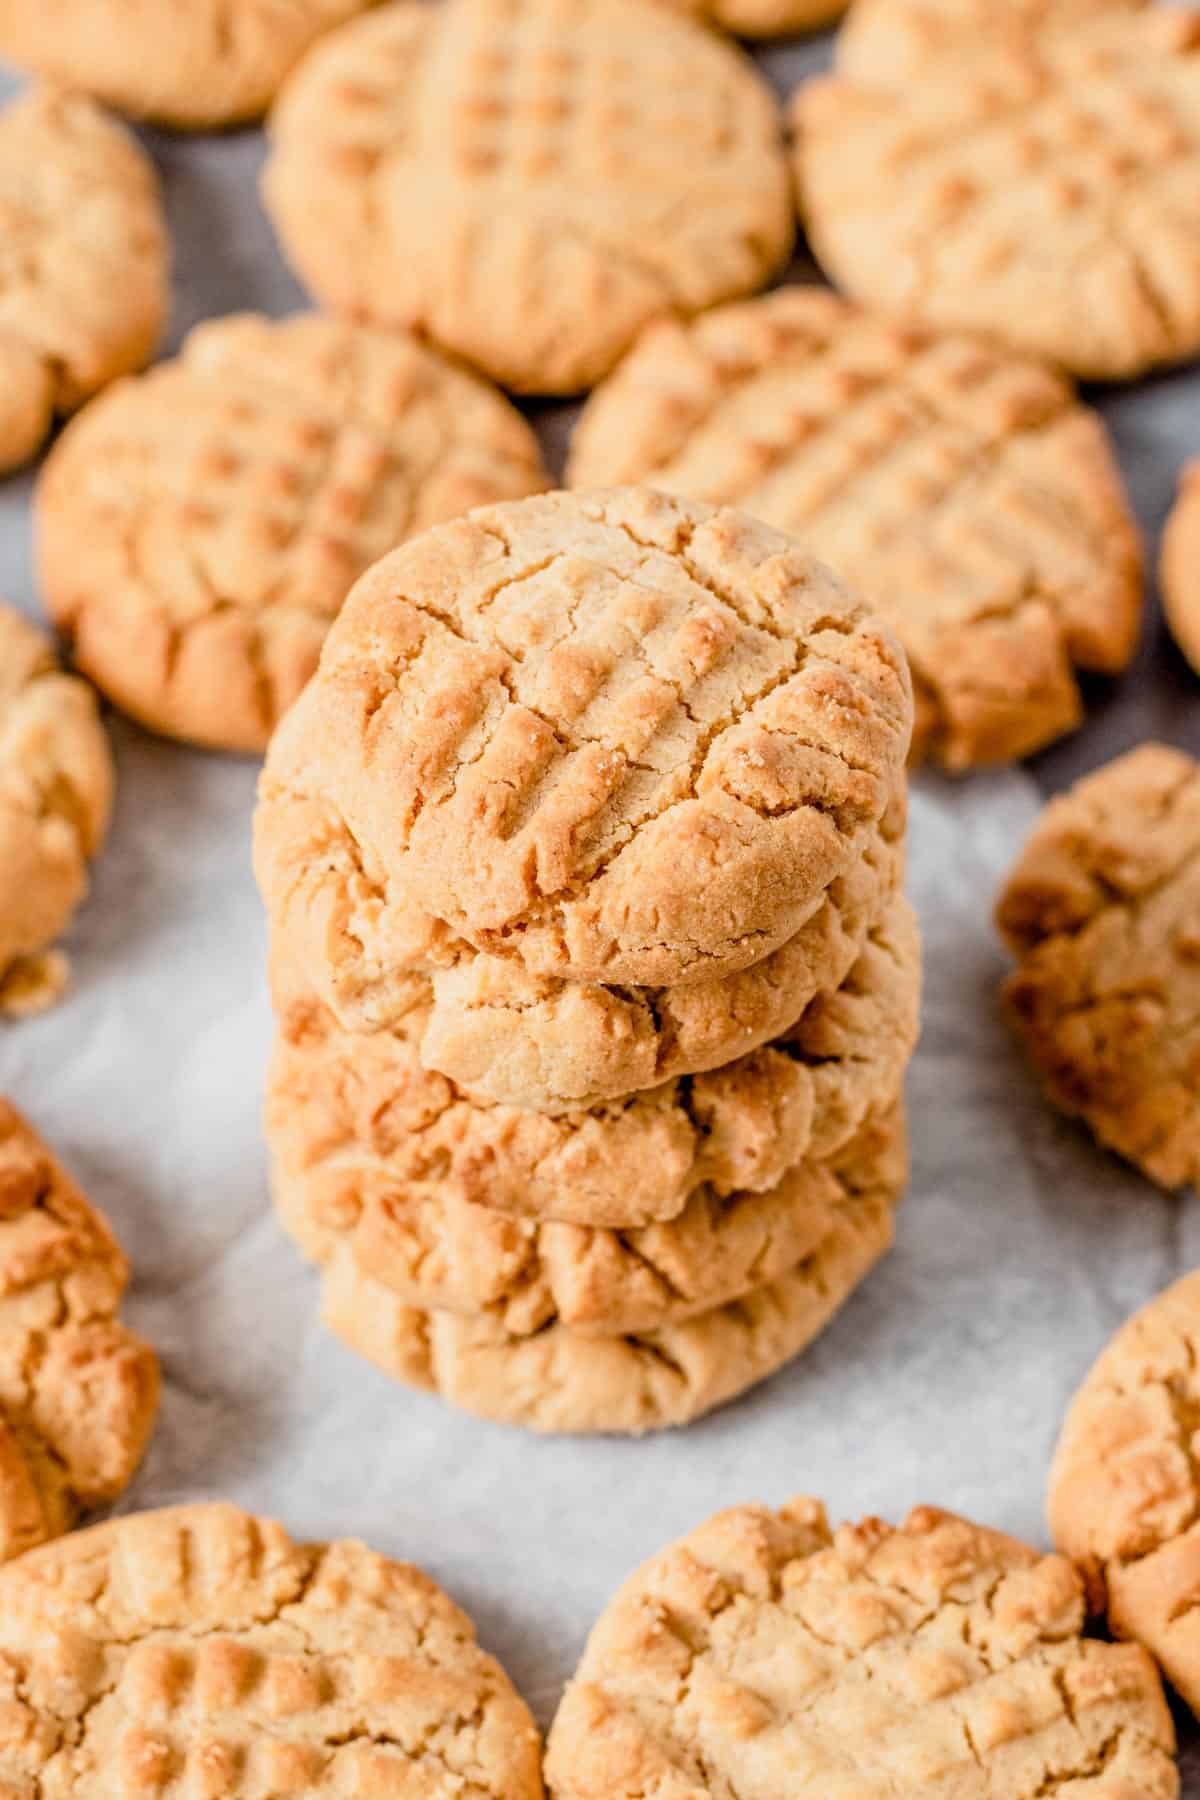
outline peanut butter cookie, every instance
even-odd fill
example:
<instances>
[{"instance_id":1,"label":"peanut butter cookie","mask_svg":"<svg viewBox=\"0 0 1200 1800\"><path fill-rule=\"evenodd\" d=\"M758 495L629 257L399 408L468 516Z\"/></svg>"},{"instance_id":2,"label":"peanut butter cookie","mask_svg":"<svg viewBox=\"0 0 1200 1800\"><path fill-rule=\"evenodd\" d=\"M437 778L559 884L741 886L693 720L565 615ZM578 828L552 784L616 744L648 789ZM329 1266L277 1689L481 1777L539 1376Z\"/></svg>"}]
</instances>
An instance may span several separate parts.
<instances>
[{"instance_id":1,"label":"peanut butter cookie","mask_svg":"<svg viewBox=\"0 0 1200 1800\"><path fill-rule=\"evenodd\" d=\"M1074 669L1121 670L1134 650L1141 611L1141 548L1103 425L1056 372L976 339L901 326L856 308L821 288L790 286L760 299L652 327L584 407L567 469L573 487L644 480L701 501L738 506L797 538L876 604L907 650L917 699L913 751L956 769L1023 756L1078 725L1083 713Z\"/></svg>"},{"instance_id":2,"label":"peanut butter cookie","mask_svg":"<svg viewBox=\"0 0 1200 1800\"><path fill-rule=\"evenodd\" d=\"M896 1528L876 1518L831 1529L819 1502L797 1497L777 1512L750 1504L719 1514L633 1573L595 1626L549 1735L546 1771L552 1800L639 1800L651 1794L701 1799L878 1800L902 1794L949 1800L1030 1800L1058 1792L1078 1800L1175 1800L1179 1787L1172 1722L1153 1663L1140 1648L1085 1640L1083 1586L1068 1562L931 1507L918 1507Z\"/></svg>"},{"instance_id":3,"label":"peanut butter cookie","mask_svg":"<svg viewBox=\"0 0 1200 1800\"><path fill-rule=\"evenodd\" d=\"M1090 25L1105 13L1141 11L1151 0L1005 0L1001 6L993 0L856 0L836 43L838 73L878 85L899 87L920 78L928 64L935 64L957 37L975 53L982 43L1003 48L1037 33L1053 29L1071 30Z\"/></svg>"},{"instance_id":4,"label":"peanut butter cookie","mask_svg":"<svg viewBox=\"0 0 1200 1800\"><path fill-rule=\"evenodd\" d=\"M1086 1121L1100 1141L1131 1160L1160 1185L1171 1188L1200 1181L1200 765L1181 751L1150 743L1120 757L1048 805L999 898L996 922L1020 964L1003 989L1007 1014L1051 1100Z\"/></svg>"},{"instance_id":5,"label":"peanut butter cookie","mask_svg":"<svg viewBox=\"0 0 1200 1800\"><path fill-rule=\"evenodd\" d=\"M325 631L360 572L403 539L484 501L523 496L547 485L531 429L497 392L412 339L303 315L279 322L244 314L201 325L190 334L178 358L112 390L76 420L49 457L35 496L38 556L46 603L73 641L77 662L119 706L155 730L206 745L246 751L262 750L275 724L315 668Z\"/></svg>"},{"instance_id":6,"label":"peanut butter cookie","mask_svg":"<svg viewBox=\"0 0 1200 1800\"><path fill-rule=\"evenodd\" d=\"M1181 477L1178 496L1164 535L1161 566L1163 601L1169 624L1176 643L1196 672L1200 674L1200 461L1185 469Z\"/></svg>"}]
</instances>

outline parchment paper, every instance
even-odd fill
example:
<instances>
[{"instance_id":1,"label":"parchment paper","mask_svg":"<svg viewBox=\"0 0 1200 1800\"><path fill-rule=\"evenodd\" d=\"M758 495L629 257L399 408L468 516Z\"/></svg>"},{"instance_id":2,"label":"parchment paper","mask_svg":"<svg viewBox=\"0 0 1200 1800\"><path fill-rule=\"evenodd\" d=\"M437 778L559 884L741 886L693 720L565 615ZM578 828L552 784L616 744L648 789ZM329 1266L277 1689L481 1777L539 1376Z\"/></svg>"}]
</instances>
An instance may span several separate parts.
<instances>
[{"instance_id":1,"label":"parchment paper","mask_svg":"<svg viewBox=\"0 0 1200 1800\"><path fill-rule=\"evenodd\" d=\"M258 1118L269 1031L261 915L249 871L248 828L256 770L251 762L192 753L113 722L120 781L115 831L69 942L76 977L67 1001L44 1019L0 1029L0 1087L29 1112L114 1223L137 1268L128 1317L159 1346L167 1376L161 1419L147 1462L122 1509L221 1495L279 1517L301 1536L357 1535L424 1566L459 1598L545 1723L597 1611L635 1563L724 1504L815 1491L836 1515L898 1514L917 1501L945 1504L1042 1544L1045 1472L1064 1404L1103 1342L1128 1312L1200 1261L1200 1211L1194 1198L1167 1199L1044 1105L995 1012L1005 959L989 927L992 898L1047 788L1155 731L1200 750L1198 688L1151 619L1140 664L1125 681L1096 689L1088 727L1027 772L919 782L912 807L911 886L924 923L927 968L924 1032L909 1088L915 1166L896 1250L807 1356L751 1396L687 1431L641 1441L543 1440L469 1419L390 1383L342 1350L316 1323L316 1281L270 1220ZM220 139L147 138L163 174L176 244L177 299L172 344L200 317L248 306L284 313L303 302L280 262L253 190L262 140L246 132ZM1200 453L1200 373L1190 372L1102 396L1152 546L1183 455ZM0 590L36 612L28 548L28 480L0 485ZM784 89L826 54L822 44L768 53L764 64ZM541 412L549 445L562 448L567 409ZM1186 1790L1200 1800L1200 1748Z\"/></svg>"}]
</instances>

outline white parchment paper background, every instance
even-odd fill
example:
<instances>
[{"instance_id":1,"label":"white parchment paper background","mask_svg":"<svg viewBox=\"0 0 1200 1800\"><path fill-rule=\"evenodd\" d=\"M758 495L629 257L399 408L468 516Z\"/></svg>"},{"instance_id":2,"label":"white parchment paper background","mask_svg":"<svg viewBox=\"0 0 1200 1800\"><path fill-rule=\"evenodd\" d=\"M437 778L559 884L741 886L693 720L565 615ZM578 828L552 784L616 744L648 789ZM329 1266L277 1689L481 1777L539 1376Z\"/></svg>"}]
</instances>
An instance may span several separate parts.
<instances>
[{"instance_id":1,"label":"white parchment paper background","mask_svg":"<svg viewBox=\"0 0 1200 1800\"><path fill-rule=\"evenodd\" d=\"M1045 1107L997 1018L995 992L1006 962L989 926L992 897L1040 803L1028 773L920 783L912 807L911 883L926 935L925 1031L909 1084L914 1171L896 1250L805 1358L752 1395L688 1431L639 1442L539 1439L477 1422L394 1386L343 1351L316 1324L316 1280L273 1227L258 1120L270 1025L263 985L263 928L248 865L254 766L157 742L118 721L119 801L114 834L70 943L76 977L68 1001L49 1017L0 1030L0 1087L29 1112L112 1220L137 1269L128 1317L159 1346L167 1379L159 1429L126 1508L221 1495L280 1517L301 1536L357 1535L424 1566L466 1606L544 1721L606 1596L636 1562L723 1504L816 1491L836 1515L897 1514L918 1501L946 1504L1042 1544L1045 1471L1064 1404L1111 1330L1160 1286L1200 1262L1200 1214L1194 1199L1166 1199ZM178 246L174 342L197 318L249 305L279 313L300 304L255 203L256 133L218 140L153 138ZM1176 377L1115 396L1108 407L1143 521L1156 528L1181 454L1200 452L1200 378ZM1042 764L1042 781L1094 764L1155 727L1197 747L1196 688L1152 631L1140 666L1076 742ZM0 485L0 590L36 611L28 545L28 481ZM807 56L776 52L770 72L790 86ZM561 440L564 412L545 414L548 441ZM1200 1797L1200 1757L1188 1791Z\"/></svg>"}]
</instances>

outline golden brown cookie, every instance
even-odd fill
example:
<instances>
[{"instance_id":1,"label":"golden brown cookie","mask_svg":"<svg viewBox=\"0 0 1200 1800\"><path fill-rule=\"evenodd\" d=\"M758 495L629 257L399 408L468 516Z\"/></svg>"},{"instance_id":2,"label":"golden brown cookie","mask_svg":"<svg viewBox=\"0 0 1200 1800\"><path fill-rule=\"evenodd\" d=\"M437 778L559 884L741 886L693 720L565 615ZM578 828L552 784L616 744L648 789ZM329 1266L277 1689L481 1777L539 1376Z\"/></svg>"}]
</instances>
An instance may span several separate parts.
<instances>
[{"instance_id":1,"label":"golden brown cookie","mask_svg":"<svg viewBox=\"0 0 1200 1800\"><path fill-rule=\"evenodd\" d=\"M1200 1621L1195 1604L1200 1577L1200 1451L1197 1438L1200 1404L1200 1273L1194 1273L1161 1293L1123 1325L1092 1368L1067 1413L1051 1473L1047 1506L1055 1544L1082 1567L1115 1634L1144 1644L1191 1707L1200 1713Z\"/></svg>"},{"instance_id":2,"label":"golden brown cookie","mask_svg":"<svg viewBox=\"0 0 1200 1800\"><path fill-rule=\"evenodd\" d=\"M6 250L0 272L0 473L19 467L37 452L57 416L67 414L113 379L146 363L159 340L168 306L168 248L157 177L150 161L132 137L85 98L47 90L31 91L0 110L0 225ZM11 6L0 0L0 23ZM28 15L42 10L14 3Z\"/></svg>"},{"instance_id":3,"label":"golden brown cookie","mask_svg":"<svg viewBox=\"0 0 1200 1800\"><path fill-rule=\"evenodd\" d=\"M400 1382L436 1391L451 1404L483 1417L548 1433L640 1433L688 1423L757 1384L793 1358L817 1336L893 1242L893 1209L906 1174L903 1141L892 1130L878 1155L843 1171L844 1191L822 1236L791 1270L721 1306L644 1331L618 1336L583 1335L553 1320L530 1335L513 1333L496 1312L474 1317L413 1307L363 1270L346 1238L333 1246L322 1268L322 1309L325 1322L346 1344Z\"/></svg>"},{"instance_id":4,"label":"golden brown cookie","mask_svg":"<svg viewBox=\"0 0 1200 1800\"><path fill-rule=\"evenodd\" d=\"M298 57L322 34L375 0L0 0L0 54L71 88L90 93L123 112L181 128L198 129L231 125L261 116Z\"/></svg>"},{"instance_id":5,"label":"golden brown cookie","mask_svg":"<svg viewBox=\"0 0 1200 1800\"><path fill-rule=\"evenodd\" d=\"M1187 466L1181 475L1178 495L1164 534L1161 563L1161 578L1164 608L1175 641L1194 669L1200 674L1200 461Z\"/></svg>"},{"instance_id":6,"label":"golden brown cookie","mask_svg":"<svg viewBox=\"0 0 1200 1800\"><path fill-rule=\"evenodd\" d=\"M831 24L846 10L846 0L669 0L669 2L708 20L719 28L750 39L761 39L812 31Z\"/></svg>"},{"instance_id":7,"label":"golden brown cookie","mask_svg":"<svg viewBox=\"0 0 1200 1800\"><path fill-rule=\"evenodd\" d=\"M90 1204L34 1131L7 1101L0 1097L0 1561L68 1531L81 1511L114 1501L133 1478L149 1437L158 1406L159 1374L155 1353L116 1318L129 1277L129 1267L105 1220ZM4 1752L0 1733L0 1788L3 1792Z\"/></svg>"},{"instance_id":8,"label":"golden brown cookie","mask_svg":"<svg viewBox=\"0 0 1200 1800\"><path fill-rule=\"evenodd\" d=\"M212 747L257 751L313 670L329 623L362 570L403 539L484 501L520 497L547 485L536 441L525 421L491 387L403 334L386 335L304 314L281 322L239 314L195 328L178 358L110 391L71 426L47 461L36 495L37 556L47 605L74 643L76 661L116 703L151 728Z\"/></svg>"},{"instance_id":9,"label":"golden brown cookie","mask_svg":"<svg viewBox=\"0 0 1200 1800\"><path fill-rule=\"evenodd\" d=\"M993 0L856 0L836 43L838 73L878 85L899 87L921 77L926 67L944 57L956 37L975 54L982 45L1003 50L1040 31L1085 29L1106 13L1141 11L1151 0Z\"/></svg>"},{"instance_id":10,"label":"golden brown cookie","mask_svg":"<svg viewBox=\"0 0 1200 1800\"><path fill-rule=\"evenodd\" d=\"M825 270L851 295L938 328L978 330L1090 378L1127 378L1200 351L1200 258L1191 224L1200 192L1200 9L1103 7L1095 20L1059 29L1052 22L1007 34L952 32L913 84L838 76L803 87L794 108L801 204L811 242Z\"/></svg>"},{"instance_id":11,"label":"golden brown cookie","mask_svg":"<svg viewBox=\"0 0 1200 1800\"><path fill-rule=\"evenodd\" d=\"M0 1017L38 1011L58 998L67 979L67 962L60 952L49 950L87 891L87 863L98 851L107 833L113 797L114 773L110 749L91 690L80 679L62 673L48 640L15 610L0 603Z\"/></svg>"},{"instance_id":12,"label":"golden brown cookie","mask_svg":"<svg viewBox=\"0 0 1200 1800\"><path fill-rule=\"evenodd\" d=\"M277 1525L222 1503L133 1514L36 1552L0 1574L0 1641L6 1702L0 1776L6 1800L96 1800L152 1796L183 1800L300 1800L541 1800L538 1731L500 1665L478 1647L472 1623L427 1575L351 1540L299 1546Z\"/></svg>"},{"instance_id":13,"label":"golden brown cookie","mask_svg":"<svg viewBox=\"0 0 1200 1800\"><path fill-rule=\"evenodd\" d=\"M1069 382L1046 367L971 338L899 326L818 288L791 286L759 299L652 327L586 405L574 437L567 473L572 487L642 481L710 503L732 504L797 537L876 605L908 651L917 702L913 752L957 768L1023 756L1079 724L1083 709L1073 666L1110 672L1123 668L1134 650L1141 610L1140 548L1109 441L1098 415L1079 404Z\"/></svg>"},{"instance_id":14,"label":"golden brown cookie","mask_svg":"<svg viewBox=\"0 0 1200 1800\"><path fill-rule=\"evenodd\" d=\"M788 539L743 516L632 489L593 495L553 494L478 511L410 542L363 577L327 639L319 673L276 735L260 788L257 867L271 923L299 909L323 967L316 980L360 989L430 957L430 938L458 937L542 976L656 986L740 971L800 930L895 802L911 732L911 689L903 654L885 627Z\"/></svg>"},{"instance_id":15,"label":"golden brown cookie","mask_svg":"<svg viewBox=\"0 0 1200 1800\"><path fill-rule=\"evenodd\" d=\"M1083 1117L1101 1142L1128 1158L1165 1188L1200 1182L1200 765L1180 750L1149 743L1113 761L1047 806L997 902L997 926L1020 962L1003 989L1007 1014L1051 1100L1064 1111Z\"/></svg>"},{"instance_id":16,"label":"golden brown cookie","mask_svg":"<svg viewBox=\"0 0 1200 1800\"><path fill-rule=\"evenodd\" d=\"M880 1800L921 1795L922 1800L1173 1800L1179 1791L1173 1726L1153 1663L1140 1648L1085 1640L1083 1587L1067 1561L930 1506L917 1507L897 1528L873 1518L831 1530L820 1502L797 1497L777 1512L749 1504L719 1514L635 1571L600 1615L549 1735L546 1772L552 1800L675 1800L777 1800Z\"/></svg>"},{"instance_id":17,"label":"golden brown cookie","mask_svg":"<svg viewBox=\"0 0 1200 1800\"><path fill-rule=\"evenodd\" d=\"M517 391L568 393L589 385L609 369L649 317L692 312L756 288L786 259L793 237L787 168L774 96L741 53L687 17L633 0L397 0L333 36L308 57L287 86L271 119L273 151L264 176L265 201L299 276L328 310L380 325L416 329Z\"/></svg>"},{"instance_id":18,"label":"golden brown cookie","mask_svg":"<svg viewBox=\"0 0 1200 1800\"><path fill-rule=\"evenodd\" d=\"M741 1190L764 1193L802 1161L826 1162L836 1155L880 1106L890 1104L898 1091L917 1036L920 956L915 920L907 902L898 898L840 990L816 999L785 1037L727 1066L579 1113L555 1116L471 1101L445 1078L422 1068L418 1052L423 1017L419 1007L392 1031L359 1037L342 1031L286 969L275 969L279 1033L268 1081L267 1136L274 1158L293 1178L342 1164L380 1169L390 1182L412 1189L435 1181L461 1201L523 1218L625 1230L675 1218L698 1190L710 1187L715 1201Z\"/></svg>"}]
</instances>

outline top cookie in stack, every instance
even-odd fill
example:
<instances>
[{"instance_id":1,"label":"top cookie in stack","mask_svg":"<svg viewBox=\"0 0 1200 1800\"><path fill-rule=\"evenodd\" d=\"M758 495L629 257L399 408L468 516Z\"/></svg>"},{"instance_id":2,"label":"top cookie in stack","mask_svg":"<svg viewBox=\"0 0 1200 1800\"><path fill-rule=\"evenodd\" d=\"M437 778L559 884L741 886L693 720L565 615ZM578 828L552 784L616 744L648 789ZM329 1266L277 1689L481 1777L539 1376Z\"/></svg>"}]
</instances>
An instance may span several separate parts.
<instances>
[{"instance_id":1,"label":"top cookie in stack","mask_svg":"<svg viewBox=\"0 0 1200 1800\"><path fill-rule=\"evenodd\" d=\"M911 692L903 656L885 628L789 539L736 513L631 489L536 498L482 509L405 545L363 576L330 634L318 674L277 732L263 776L255 853L272 929L273 976L282 1029L268 1117L281 1210L304 1245L326 1263L380 1177L442 1218L467 1203L596 1232L688 1218L688 1210L846 1156L874 1193L896 1198L899 1084L915 1027L917 950L899 889ZM691 1177L672 1156L646 1170L624 1216L612 1182L589 1210L588 1144L604 1164L628 1128L650 1133L678 1115L699 1141L698 1111L754 1089L756 1052L800 1065L863 1061L839 1034L838 993L868 998L871 1077L854 1107L826 1104L838 1127L814 1130L815 1086L789 1108L734 1108L740 1133L772 1139L771 1153L725 1157L718 1181L693 1147ZM398 1372L413 1373L412 1340L433 1341L411 1306L364 1346ZM340 1103L369 1068L374 1108L408 1120L382 1149ZM378 1239L353 1280L413 1296ZM312 1165L328 1160L333 1132L349 1184L311 1183ZM425 1377L467 1403L458 1343L455 1378L426 1365ZM551 1424L608 1423L614 1409L589 1403L587 1420L557 1411ZM540 1169L515 1198L499 1167ZM734 1299L757 1286L754 1257Z\"/></svg>"}]
</instances>

